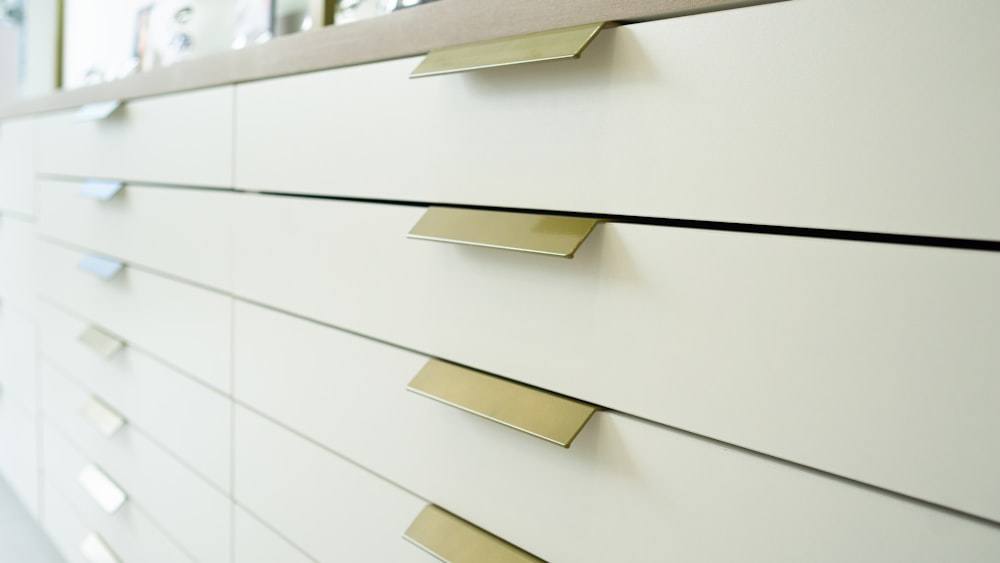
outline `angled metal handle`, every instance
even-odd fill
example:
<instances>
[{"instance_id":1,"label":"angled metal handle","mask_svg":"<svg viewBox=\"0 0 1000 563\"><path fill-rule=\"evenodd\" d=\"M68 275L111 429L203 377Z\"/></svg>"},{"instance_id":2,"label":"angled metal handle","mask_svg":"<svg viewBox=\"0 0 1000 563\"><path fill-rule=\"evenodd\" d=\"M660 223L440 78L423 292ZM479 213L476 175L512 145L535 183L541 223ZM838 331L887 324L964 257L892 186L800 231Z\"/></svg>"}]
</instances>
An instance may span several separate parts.
<instances>
[{"instance_id":1,"label":"angled metal handle","mask_svg":"<svg viewBox=\"0 0 1000 563\"><path fill-rule=\"evenodd\" d=\"M123 427L126 421L120 414L96 397L91 397L88 401L81 409L82 416L97 430L106 437L112 437Z\"/></svg>"},{"instance_id":2,"label":"angled metal handle","mask_svg":"<svg viewBox=\"0 0 1000 563\"><path fill-rule=\"evenodd\" d=\"M428 505L417 516L403 535L404 539L443 561L455 563L474 563L487 562L496 563L517 562L534 563L542 560L497 537L434 505Z\"/></svg>"},{"instance_id":3,"label":"angled metal handle","mask_svg":"<svg viewBox=\"0 0 1000 563\"><path fill-rule=\"evenodd\" d=\"M415 78L468 71L480 69L544 61L579 58L582 52L603 28L610 24L602 22L505 38L483 41L439 49L431 51L411 74L409 78Z\"/></svg>"},{"instance_id":4,"label":"angled metal handle","mask_svg":"<svg viewBox=\"0 0 1000 563\"><path fill-rule=\"evenodd\" d=\"M99 355L105 358L109 358L124 347L125 342L107 333L95 326L89 326L77 336L77 340L84 345Z\"/></svg>"},{"instance_id":5,"label":"angled metal handle","mask_svg":"<svg viewBox=\"0 0 1000 563\"><path fill-rule=\"evenodd\" d=\"M583 428L596 410L595 406L436 359L431 358L409 383L408 390L567 448Z\"/></svg>"},{"instance_id":6,"label":"angled metal handle","mask_svg":"<svg viewBox=\"0 0 1000 563\"><path fill-rule=\"evenodd\" d=\"M88 465L82 469L78 475L78 482L87 494L97 503L100 508L109 514L113 514L124 504L128 497L126 493L103 472L94 465Z\"/></svg>"},{"instance_id":7,"label":"angled metal handle","mask_svg":"<svg viewBox=\"0 0 1000 563\"><path fill-rule=\"evenodd\" d=\"M115 555L100 536L95 533L89 533L80 544L80 552L87 561L91 563L120 563L120 559Z\"/></svg>"},{"instance_id":8,"label":"angled metal handle","mask_svg":"<svg viewBox=\"0 0 1000 563\"><path fill-rule=\"evenodd\" d=\"M549 215L438 207L430 207L408 233L410 238L517 251L566 258L572 258L579 247L600 221L596 219Z\"/></svg>"},{"instance_id":9,"label":"angled metal handle","mask_svg":"<svg viewBox=\"0 0 1000 563\"><path fill-rule=\"evenodd\" d=\"M110 200L122 190L124 186L124 182L115 180L89 179L80 184L77 190L77 195L81 197L102 201Z\"/></svg>"},{"instance_id":10,"label":"angled metal handle","mask_svg":"<svg viewBox=\"0 0 1000 563\"><path fill-rule=\"evenodd\" d=\"M124 263L118 260L96 254L87 254L78 264L78 268L102 279L109 280L115 277L124 268Z\"/></svg>"},{"instance_id":11,"label":"angled metal handle","mask_svg":"<svg viewBox=\"0 0 1000 563\"><path fill-rule=\"evenodd\" d=\"M105 119L112 115L124 103L120 100L111 100L107 101L92 103L81 106L74 115L75 121L96 121Z\"/></svg>"}]
</instances>

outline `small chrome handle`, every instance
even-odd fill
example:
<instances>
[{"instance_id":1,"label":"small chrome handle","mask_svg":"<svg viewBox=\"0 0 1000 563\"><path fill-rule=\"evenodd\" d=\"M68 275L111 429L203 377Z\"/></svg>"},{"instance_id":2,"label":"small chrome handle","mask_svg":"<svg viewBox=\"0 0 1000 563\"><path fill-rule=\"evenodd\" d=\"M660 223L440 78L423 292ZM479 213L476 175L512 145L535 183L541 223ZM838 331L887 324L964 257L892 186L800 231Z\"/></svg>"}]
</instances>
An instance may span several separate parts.
<instances>
[{"instance_id":1,"label":"small chrome handle","mask_svg":"<svg viewBox=\"0 0 1000 563\"><path fill-rule=\"evenodd\" d=\"M124 268L124 263L118 260L96 254L87 254L78 264L78 268L102 279L109 280L115 277Z\"/></svg>"},{"instance_id":2,"label":"small chrome handle","mask_svg":"<svg viewBox=\"0 0 1000 563\"><path fill-rule=\"evenodd\" d=\"M603 28L611 24L602 22L473 43L448 47L430 51L414 71L410 74L410 78L415 78L536 62L579 58L583 51Z\"/></svg>"},{"instance_id":3,"label":"small chrome handle","mask_svg":"<svg viewBox=\"0 0 1000 563\"><path fill-rule=\"evenodd\" d=\"M76 121L97 121L105 119L112 115L124 103L120 100L107 100L109 101L98 102L82 105L73 116Z\"/></svg>"},{"instance_id":4,"label":"small chrome handle","mask_svg":"<svg viewBox=\"0 0 1000 563\"><path fill-rule=\"evenodd\" d=\"M417 516L402 537L440 560L455 563L477 563L481 561L538 563L542 560L501 539L434 505L427 505Z\"/></svg>"},{"instance_id":5,"label":"small chrome handle","mask_svg":"<svg viewBox=\"0 0 1000 563\"><path fill-rule=\"evenodd\" d=\"M100 508L109 514L113 514L124 504L128 497L126 493L112 480L103 472L94 465L88 465L82 469L78 475L78 482L87 494L97 503Z\"/></svg>"},{"instance_id":6,"label":"small chrome handle","mask_svg":"<svg viewBox=\"0 0 1000 563\"><path fill-rule=\"evenodd\" d=\"M406 236L410 238L509 250L567 258L572 258L579 247L600 221L599 219L456 208L430 207Z\"/></svg>"},{"instance_id":7,"label":"small chrome handle","mask_svg":"<svg viewBox=\"0 0 1000 563\"><path fill-rule=\"evenodd\" d=\"M76 337L78 341L99 355L105 358L109 358L125 346L125 342L111 335L95 326L89 326Z\"/></svg>"},{"instance_id":8,"label":"small chrome handle","mask_svg":"<svg viewBox=\"0 0 1000 563\"><path fill-rule=\"evenodd\" d=\"M432 358L409 383L408 390L567 448L597 410L595 406L491 375Z\"/></svg>"},{"instance_id":9,"label":"small chrome handle","mask_svg":"<svg viewBox=\"0 0 1000 563\"><path fill-rule=\"evenodd\" d=\"M96 397L91 397L81 409L81 415L97 430L102 434L109 438L115 435L124 425L126 421L120 414Z\"/></svg>"},{"instance_id":10,"label":"small chrome handle","mask_svg":"<svg viewBox=\"0 0 1000 563\"><path fill-rule=\"evenodd\" d=\"M124 187L124 182L116 180L88 179L78 186L77 193L78 196L99 201L106 201L115 197Z\"/></svg>"},{"instance_id":11,"label":"small chrome handle","mask_svg":"<svg viewBox=\"0 0 1000 563\"><path fill-rule=\"evenodd\" d=\"M86 560L91 563L120 563L120 559L115 555L100 536L95 533L89 533L81 543L79 548L81 553Z\"/></svg>"}]
</instances>

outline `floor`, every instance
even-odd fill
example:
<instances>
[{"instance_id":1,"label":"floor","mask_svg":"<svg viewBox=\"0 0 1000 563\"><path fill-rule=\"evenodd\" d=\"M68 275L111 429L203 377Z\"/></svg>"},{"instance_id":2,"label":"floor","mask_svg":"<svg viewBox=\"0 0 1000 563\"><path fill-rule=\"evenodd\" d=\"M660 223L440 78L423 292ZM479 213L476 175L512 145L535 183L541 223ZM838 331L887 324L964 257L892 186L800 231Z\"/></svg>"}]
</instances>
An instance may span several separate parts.
<instances>
[{"instance_id":1,"label":"floor","mask_svg":"<svg viewBox=\"0 0 1000 563\"><path fill-rule=\"evenodd\" d=\"M17 498L4 480L0 477L0 562L21 563L64 563L64 560Z\"/></svg>"}]
</instances>

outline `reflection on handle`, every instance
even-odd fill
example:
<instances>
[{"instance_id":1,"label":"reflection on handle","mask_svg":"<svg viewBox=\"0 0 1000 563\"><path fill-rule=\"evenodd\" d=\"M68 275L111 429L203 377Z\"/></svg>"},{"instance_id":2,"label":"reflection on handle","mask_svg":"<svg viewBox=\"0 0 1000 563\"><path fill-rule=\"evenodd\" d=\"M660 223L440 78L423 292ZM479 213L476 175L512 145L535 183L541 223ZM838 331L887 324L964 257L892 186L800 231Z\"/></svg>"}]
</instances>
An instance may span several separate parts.
<instances>
[{"instance_id":1,"label":"reflection on handle","mask_svg":"<svg viewBox=\"0 0 1000 563\"><path fill-rule=\"evenodd\" d=\"M77 195L81 197L102 201L110 200L122 190L124 186L124 182L116 180L89 179L80 184L77 190Z\"/></svg>"},{"instance_id":2,"label":"reflection on handle","mask_svg":"<svg viewBox=\"0 0 1000 563\"><path fill-rule=\"evenodd\" d=\"M428 505L417 516L404 534L405 539L443 561L458 563L499 562L516 562L533 563L543 561L491 534L433 505Z\"/></svg>"},{"instance_id":3,"label":"reflection on handle","mask_svg":"<svg viewBox=\"0 0 1000 563\"><path fill-rule=\"evenodd\" d=\"M81 106L74 115L75 121L97 121L105 119L111 116L123 103L121 100L111 100L107 101L92 103Z\"/></svg>"},{"instance_id":4,"label":"reflection on handle","mask_svg":"<svg viewBox=\"0 0 1000 563\"><path fill-rule=\"evenodd\" d=\"M582 52L607 24L602 22L505 38L484 41L444 48L431 51L411 74L409 78L415 78L535 62L579 58Z\"/></svg>"},{"instance_id":5,"label":"reflection on handle","mask_svg":"<svg viewBox=\"0 0 1000 563\"><path fill-rule=\"evenodd\" d=\"M124 263L118 260L96 254L87 254L78 264L78 268L102 279L109 280L115 277L124 268Z\"/></svg>"},{"instance_id":6,"label":"reflection on handle","mask_svg":"<svg viewBox=\"0 0 1000 563\"><path fill-rule=\"evenodd\" d=\"M113 553L100 536L95 533L90 533L85 537L80 546L80 552L89 563L120 563L120 559Z\"/></svg>"},{"instance_id":7,"label":"reflection on handle","mask_svg":"<svg viewBox=\"0 0 1000 563\"><path fill-rule=\"evenodd\" d=\"M105 358L109 358L124 347L125 343L121 340L113 336L94 326L90 326L78 335L78 341L99 355Z\"/></svg>"},{"instance_id":8,"label":"reflection on handle","mask_svg":"<svg viewBox=\"0 0 1000 563\"><path fill-rule=\"evenodd\" d=\"M110 438L116 434L122 427L125 423L125 419L117 412L96 397L91 397L85 405L81 408L81 413L95 429L105 436Z\"/></svg>"},{"instance_id":9,"label":"reflection on handle","mask_svg":"<svg viewBox=\"0 0 1000 563\"><path fill-rule=\"evenodd\" d=\"M78 482L84 490L98 505L102 509L109 514L115 513L124 503L127 499L126 493L119 487L104 473L94 465L88 465L82 469L78 475Z\"/></svg>"}]
</instances>

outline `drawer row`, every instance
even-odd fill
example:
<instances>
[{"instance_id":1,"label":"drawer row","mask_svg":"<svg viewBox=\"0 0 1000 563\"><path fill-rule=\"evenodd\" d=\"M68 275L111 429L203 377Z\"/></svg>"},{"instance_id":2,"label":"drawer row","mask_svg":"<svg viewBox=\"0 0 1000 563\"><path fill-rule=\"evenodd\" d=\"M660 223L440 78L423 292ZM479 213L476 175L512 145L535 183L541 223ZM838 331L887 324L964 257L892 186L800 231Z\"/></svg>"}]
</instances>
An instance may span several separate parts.
<instances>
[{"instance_id":1,"label":"drawer row","mask_svg":"<svg viewBox=\"0 0 1000 563\"><path fill-rule=\"evenodd\" d=\"M581 60L514 67L408 81L406 77L419 61L411 58L130 101L102 121L81 121L74 110L37 117L37 173L388 200L431 202L979 239L1000 240L998 173L993 157L1000 140L1000 118L992 110L1000 85L991 69L1000 66L1000 40L987 23L1000 18L999 5L983 1L957 11L932 0L885 0L804 0L615 27L598 35ZM2 141L31 126L11 120L0 134L0 187L10 175L30 179L31 167Z\"/></svg>"},{"instance_id":2,"label":"drawer row","mask_svg":"<svg viewBox=\"0 0 1000 563\"><path fill-rule=\"evenodd\" d=\"M223 393L232 392L233 307L230 295L554 392L1000 521L999 457L987 444L1000 412L996 378L1000 356L987 342L1000 328L999 253L613 223L599 224L571 260L413 240L404 236L426 211L422 207L129 185L110 202L89 201L75 196L76 183L47 182L41 191L39 274L41 292L121 339ZM83 249L123 260L127 266L109 281L79 270ZM313 349L292 354L264 343L243 344L236 325L236 358L244 347L262 355L273 349L283 363L314 356ZM173 215L184 208L197 209L192 220L177 229Z\"/></svg>"}]
</instances>

